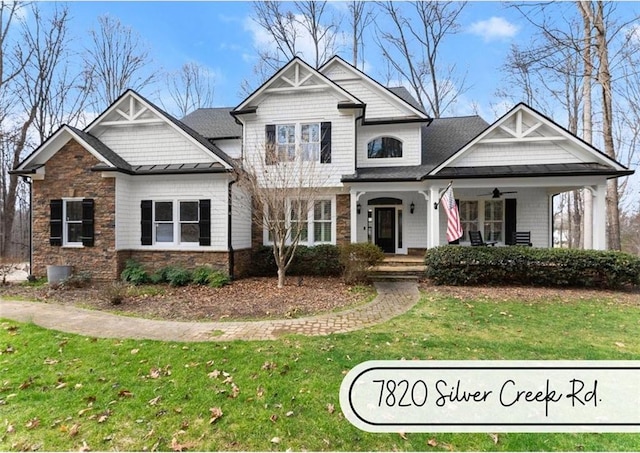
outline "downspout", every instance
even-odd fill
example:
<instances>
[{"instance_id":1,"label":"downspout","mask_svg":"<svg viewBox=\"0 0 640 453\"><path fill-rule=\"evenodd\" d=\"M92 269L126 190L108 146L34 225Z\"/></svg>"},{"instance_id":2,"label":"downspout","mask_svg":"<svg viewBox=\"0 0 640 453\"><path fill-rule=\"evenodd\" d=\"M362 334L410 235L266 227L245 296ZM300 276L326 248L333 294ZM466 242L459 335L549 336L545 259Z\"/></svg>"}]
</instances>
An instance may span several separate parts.
<instances>
[{"instance_id":1,"label":"downspout","mask_svg":"<svg viewBox=\"0 0 640 453\"><path fill-rule=\"evenodd\" d=\"M235 262L234 255L234 251L232 243L232 186L238 181L234 179L229 182L228 187L228 214L227 235L228 261L229 277L232 281L234 278L234 268Z\"/></svg>"},{"instance_id":2,"label":"downspout","mask_svg":"<svg viewBox=\"0 0 640 453\"><path fill-rule=\"evenodd\" d=\"M29 244L29 270L28 281L34 281L33 270L33 236L32 232L33 228L33 191L32 182L29 177L23 176L23 180L29 187Z\"/></svg>"}]
</instances>

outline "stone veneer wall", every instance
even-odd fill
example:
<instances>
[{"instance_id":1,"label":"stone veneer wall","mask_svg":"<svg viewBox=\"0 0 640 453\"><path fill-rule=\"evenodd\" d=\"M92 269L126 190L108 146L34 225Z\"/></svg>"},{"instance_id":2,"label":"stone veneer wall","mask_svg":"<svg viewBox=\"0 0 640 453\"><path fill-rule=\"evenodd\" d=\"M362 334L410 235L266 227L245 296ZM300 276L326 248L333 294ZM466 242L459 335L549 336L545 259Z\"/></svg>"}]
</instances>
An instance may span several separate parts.
<instances>
[{"instance_id":1,"label":"stone veneer wall","mask_svg":"<svg viewBox=\"0 0 640 453\"><path fill-rule=\"evenodd\" d=\"M46 265L72 265L74 272L89 271L94 279L111 280L117 276L117 262L115 248L115 178L103 178L99 172L93 172L89 169L100 162L74 140L70 140L46 163L44 180L33 180L33 265L32 274L38 277L46 276ZM95 208L94 226L95 242L93 247L64 247L50 245L50 201L57 198L94 198Z\"/></svg>"},{"instance_id":2,"label":"stone veneer wall","mask_svg":"<svg viewBox=\"0 0 640 453\"><path fill-rule=\"evenodd\" d=\"M350 194L340 194L336 196L336 244L339 245L349 244L351 242L350 205Z\"/></svg>"}]
</instances>

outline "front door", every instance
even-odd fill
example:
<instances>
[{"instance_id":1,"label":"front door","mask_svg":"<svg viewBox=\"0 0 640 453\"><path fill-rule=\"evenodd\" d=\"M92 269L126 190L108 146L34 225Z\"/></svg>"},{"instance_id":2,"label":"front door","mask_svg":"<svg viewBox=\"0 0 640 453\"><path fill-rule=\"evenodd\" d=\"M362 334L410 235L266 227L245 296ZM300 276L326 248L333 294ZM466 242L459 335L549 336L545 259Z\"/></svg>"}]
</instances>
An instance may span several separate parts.
<instances>
[{"instance_id":1,"label":"front door","mask_svg":"<svg viewBox=\"0 0 640 453\"><path fill-rule=\"evenodd\" d=\"M375 244L381 248L386 253L395 253L395 208L375 208Z\"/></svg>"}]
</instances>

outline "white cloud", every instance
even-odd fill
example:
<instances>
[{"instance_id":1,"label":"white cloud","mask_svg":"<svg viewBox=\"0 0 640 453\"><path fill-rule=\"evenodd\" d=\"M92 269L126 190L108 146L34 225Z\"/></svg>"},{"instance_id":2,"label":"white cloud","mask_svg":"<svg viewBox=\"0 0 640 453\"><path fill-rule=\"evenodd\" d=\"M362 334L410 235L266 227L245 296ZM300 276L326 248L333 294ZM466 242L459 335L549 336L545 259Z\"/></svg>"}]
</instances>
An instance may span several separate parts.
<instances>
[{"instance_id":1,"label":"white cloud","mask_svg":"<svg viewBox=\"0 0 640 453\"><path fill-rule=\"evenodd\" d=\"M470 33L475 34L482 37L485 42L496 40L513 38L519 30L519 27L502 17L494 16L486 20L483 20L472 23L469 29Z\"/></svg>"}]
</instances>

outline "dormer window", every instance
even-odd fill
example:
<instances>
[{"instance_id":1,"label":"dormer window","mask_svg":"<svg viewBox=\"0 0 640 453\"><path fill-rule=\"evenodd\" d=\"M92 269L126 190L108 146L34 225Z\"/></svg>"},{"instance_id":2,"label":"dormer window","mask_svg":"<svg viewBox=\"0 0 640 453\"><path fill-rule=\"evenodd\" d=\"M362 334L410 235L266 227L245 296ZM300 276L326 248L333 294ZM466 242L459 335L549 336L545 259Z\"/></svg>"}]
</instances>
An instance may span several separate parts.
<instances>
[{"instance_id":1,"label":"dormer window","mask_svg":"<svg viewBox=\"0 0 640 453\"><path fill-rule=\"evenodd\" d=\"M402 142L392 137L380 137L372 140L368 143L368 158L402 158Z\"/></svg>"}]
</instances>

